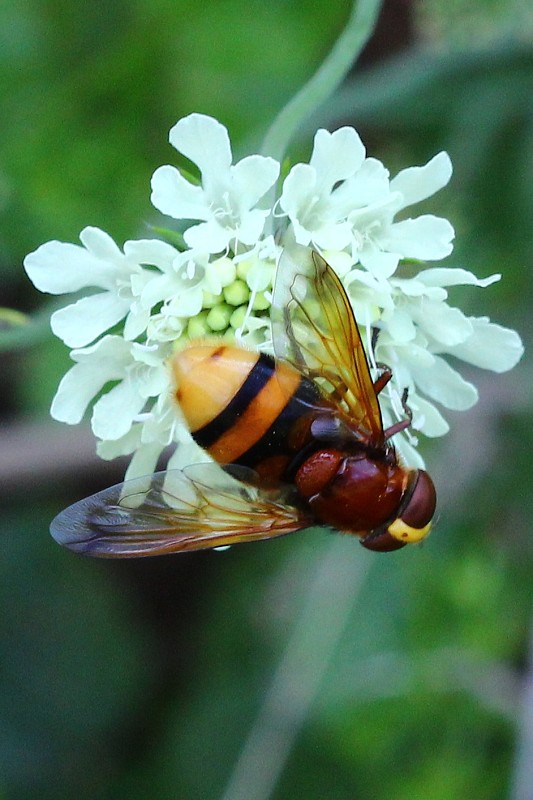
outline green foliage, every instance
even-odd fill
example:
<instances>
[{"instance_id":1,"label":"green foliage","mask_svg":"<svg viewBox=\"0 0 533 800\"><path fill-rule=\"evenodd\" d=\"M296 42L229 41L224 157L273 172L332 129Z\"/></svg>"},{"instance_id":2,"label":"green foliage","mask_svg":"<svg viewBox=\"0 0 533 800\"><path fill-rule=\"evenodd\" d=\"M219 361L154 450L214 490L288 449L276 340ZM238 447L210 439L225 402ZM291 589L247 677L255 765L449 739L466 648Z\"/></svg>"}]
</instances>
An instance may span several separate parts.
<instances>
[{"instance_id":1,"label":"green foliage","mask_svg":"<svg viewBox=\"0 0 533 800\"><path fill-rule=\"evenodd\" d=\"M141 630L136 618L139 614L138 601L126 593L97 566L58 553L47 536L46 521L53 513L53 506L36 497L33 504L13 514L6 510L2 516L2 558L0 562L0 600L3 610L0 623L2 650L0 713L2 721L2 744L0 748L0 771L7 790L7 797L26 796L31 785L39 798L68 798L79 785L80 775L87 784L81 796L88 797L101 780L93 765L96 758L104 770L110 768L109 749L113 741L113 728L124 723L154 680L152 664L144 656L152 644L149 632Z\"/></svg>"}]
</instances>

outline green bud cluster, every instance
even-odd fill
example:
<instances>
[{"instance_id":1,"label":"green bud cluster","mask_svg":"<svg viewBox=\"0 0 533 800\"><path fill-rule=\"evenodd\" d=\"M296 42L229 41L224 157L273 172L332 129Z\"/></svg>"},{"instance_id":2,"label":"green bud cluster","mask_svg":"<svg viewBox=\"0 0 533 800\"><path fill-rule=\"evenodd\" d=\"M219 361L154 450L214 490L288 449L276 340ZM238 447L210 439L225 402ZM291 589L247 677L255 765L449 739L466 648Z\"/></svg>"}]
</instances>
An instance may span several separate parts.
<instances>
[{"instance_id":1,"label":"green bud cluster","mask_svg":"<svg viewBox=\"0 0 533 800\"><path fill-rule=\"evenodd\" d=\"M269 309L271 304L264 291L252 292L247 282L248 273L253 265L252 261L241 261L236 266L231 259L224 257L214 262L222 293L216 294L204 290L202 298L202 310L195 317L188 320L184 335L186 339L192 339L208 337L213 334L227 338L234 338L235 331L242 327L248 314L255 316L262 316Z\"/></svg>"}]
</instances>

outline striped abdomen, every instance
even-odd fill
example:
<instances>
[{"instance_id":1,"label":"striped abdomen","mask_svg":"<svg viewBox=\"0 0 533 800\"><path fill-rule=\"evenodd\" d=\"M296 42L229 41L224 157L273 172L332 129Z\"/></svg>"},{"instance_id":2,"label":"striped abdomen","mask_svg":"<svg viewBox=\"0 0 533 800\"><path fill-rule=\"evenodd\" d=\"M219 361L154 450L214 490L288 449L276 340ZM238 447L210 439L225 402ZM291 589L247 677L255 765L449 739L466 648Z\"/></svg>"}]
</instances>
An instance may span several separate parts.
<instances>
[{"instance_id":1,"label":"striped abdomen","mask_svg":"<svg viewBox=\"0 0 533 800\"><path fill-rule=\"evenodd\" d=\"M285 469L309 440L308 427L312 415L309 405L316 405L318 394L316 387L288 364L277 362L269 356L222 344L203 344L188 347L174 356L172 363L177 388L175 395L196 442L221 464L235 463L254 468L261 474L273 478L281 477Z\"/></svg>"}]
</instances>

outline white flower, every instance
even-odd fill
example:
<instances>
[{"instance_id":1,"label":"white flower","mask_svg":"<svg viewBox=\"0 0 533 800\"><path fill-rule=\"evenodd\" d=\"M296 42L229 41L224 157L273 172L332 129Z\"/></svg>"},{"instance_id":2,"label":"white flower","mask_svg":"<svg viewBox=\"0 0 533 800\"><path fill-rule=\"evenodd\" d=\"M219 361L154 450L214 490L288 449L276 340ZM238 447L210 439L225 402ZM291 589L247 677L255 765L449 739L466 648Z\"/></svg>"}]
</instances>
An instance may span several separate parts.
<instances>
[{"instance_id":1,"label":"white flower","mask_svg":"<svg viewBox=\"0 0 533 800\"><path fill-rule=\"evenodd\" d=\"M158 168L152 178L152 203L163 213L178 219L203 220L200 224L189 227L183 236L189 246L210 253L219 253L238 242L248 245L254 245L261 235L270 209L259 209L257 204L279 177L279 165L274 159L257 155L247 157L232 166L232 152L226 128L211 117L200 114L191 114L178 122L170 132L170 142L175 148L198 166L202 177L202 186L196 186L186 180L176 168L168 165Z\"/></svg>"},{"instance_id":2,"label":"white flower","mask_svg":"<svg viewBox=\"0 0 533 800\"><path fill-rule=\"evenodd\" d=\"M403 209L428 197L447 184L451 176L451 163L447 153L440 153L423 166L401 171L393 180L389 181L389 173L378 160L365 157L365 150L356 132L350 128L342 128L332 134L322 130L317 132L310 165L298 164L292 168L284 183L280 204L290 219L297 243L323 249L350 250L356 260L373 273L388 278L394 273L401 258L437 260L451 254L454 230L447 220L431 215L395 222L394 217Z\"/></svg>"},{"instance_id":3,"label":"white flower","mask_svg":"<svg viewBox=\"0 0 533 800\"><path fill-rule=\"evenodd\" d=\"M351 228L346 218L353 206L346 203L346 193L339 190L338 184L353 176L364 164L365 149L357 133L352 128L344 127L332 133L320 129L315 136L313 153L309 164L298 164L293 167L284 182L279 204L287 214L292 224L296 243L303 245L311 244L320 249L335 248L341 250L351 242ZM356 202L364 203L367 197L374 197L379 176L373 182L370 173L368 182L362 181L360 196ZM379 187L387 191L387 185Z\"/></svg>"},{"instance_id":4,"label":"white flower","mask_svg":"<svg viewBox=\"0 0 533 800\"><path fill-rule=\"evenodd\" d=\"M83 246L53 241L44 244L25 258L24 265L28 275L36 287L45 293L58 294L78 292L82 289L100 289L53 313L51 317L51 326L54 333L71 347L83 347L120 322L125 318L124 337L133 340L143 333L149 321L149 310L138 303L136 297L142 287L151 277L151 271L142 268L140 264L157 265L169 246L156 240L147 240L126 243L123 254L108 234L98 228L86 227L79 236Z\"/></svg>"},{"instance_id":5,"label":"white flower","mask_svg":"<svg viewBox=\"0 0 533 800\"><path fill-rule=\"evenodd\" d=\"M355 312L372 369L378 372L380 362L389 366L394 376L379 396L385 428L405 418L404 393L413 416L411 428L394 436L394 443L406 464L423 466L416 436L419 431L430 438L445 434L449 427L441 409L466 410L477 401L477 389L455 369L460 361L498 372L512 368L523 354L519 335L482 317L469 317L449 302L449 291L458 285L486 288L501 276L480 279L463 268L417 266L405 270L404 260L437 261L452 252L453 228L447 220L431 215L397 219L408 207L425 200L448 183L452 169L447 153L440 153L423 166L402 170L392 179L382 162L368 156L355 129L318 130L309 164L296 164L289 172L277 198L271 190L280 174L277 161L254 154L233 165L228 132L218 121L204 115L193 114L179 121L170 132L171 144L200 168L201 185L192 184L174 166L159 167L152 179L152 201L159 210L185 223L184 251L156 239L126 241L123 253L104 231L87 227L80 235L82 246L55 242L44 244L24 260L28 276L40 290L54 294L86 293L51 316L52 329L70 348L74 364L62 380L52 404L52 417L76 425L92 405L91 423L101 458L131 455L127 478L153 473L163 449L176 445L168 466L178 466L208 458L194 443L174 402L168 360L176 347L186 346L192 338L216 335L253 349L273 352L270 310L276 265L283 247L291 242L318 249L341 278ZM379 330L373 352L372 330Z\"/></svg>"},{"instance_id":6,"label":"white flower","mask_svg":"<svg viewBox=\"0 0 533 800\"><path fill-rule=\"evenodd\" d=\"M486 287L500 279L499 274L480 280L467 270L435 268L421 271L416 277L408 280L391 279L389 283L391 295L377 324L380 330L374 355L377 361L387 364L394 374L380 401L389 424L405 415L400 400L404 390L408 389L408 405L413 413L412 428L430 437L443 435L448 429L448 424L430 400L452 410L467 410L477 402L478 394L475 386L465 380L442 356L453 356L497 372L511 369L521 357L523 350L520 338L515 332L490 323L486 318L479 319L466 317L460 310L448 305L446 287L460 284ZM408 433L397 436L394 443L402 450L401 440L411 437ZM348 290L354 292L353 272Z\"/></svg>"},{"instance_id":7,"label":"white flower","mask_svg":"<svg viewBox=\"0 0 533 800\"><path fill-rule=\"evenodd\" d=\"M396 199L383 209L379 224L371 221L366 230L359 256L360 262L369 269L385 270L385 276L390 275L396 268L400 259L405 258L432 261L441 259L449 255L453 248L454 229L447 220L433 215L423 215L416 218L395 222L394 218L400 211L427 198L447 185L451 177L452 167L448 154L442 151L429 161L425 166L409 168L401 171L390 183L390 193ZM361 231L362 218L357 219L357 211L350 216L355 228ZM384 262L383 254L387 254L387 261Z\"/></svg>"},{"instance_id":8,"label":"white flower","mask_svg":"<svg viewBox=\"0 0 533 800\"><path fill-rule=\"evenodd\" d=\"M86 348L73 350L70 355L76 363L64 376L52 403L51 414L56 419L72 425L80 422L91 400L110 382L116 382L115 386L100 397L94 405L91 422L93 431L98 438L114 441L126 435L145 407L148 399L156 397L169 390L169 377L164 363L167 353L157 346L150 346L128 342L119 336L107 335L98 342Z\"/></svg>"}]
</instances>

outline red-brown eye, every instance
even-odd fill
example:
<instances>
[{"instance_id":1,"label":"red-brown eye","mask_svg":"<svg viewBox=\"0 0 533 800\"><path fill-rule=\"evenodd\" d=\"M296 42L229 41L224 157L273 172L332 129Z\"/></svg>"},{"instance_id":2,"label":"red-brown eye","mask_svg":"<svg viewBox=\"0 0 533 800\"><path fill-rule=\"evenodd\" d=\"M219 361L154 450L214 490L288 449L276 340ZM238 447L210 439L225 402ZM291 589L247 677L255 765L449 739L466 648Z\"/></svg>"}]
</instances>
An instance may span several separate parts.
<instances>
[{"instance_id":1,"label":"red-brown eye","mask_svg":"<svg viewBox=\"0 0 533 800\"><path fill-rule=\"evenodd\" d=\"M406 506L401 513L400 517L403 522L410 527L416 529L421 529L431 522L435 512L436 504L436 491L432 479L425 470L419 470L417 480L411 495Z\"/></svg>"}]
</instances>

